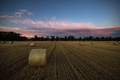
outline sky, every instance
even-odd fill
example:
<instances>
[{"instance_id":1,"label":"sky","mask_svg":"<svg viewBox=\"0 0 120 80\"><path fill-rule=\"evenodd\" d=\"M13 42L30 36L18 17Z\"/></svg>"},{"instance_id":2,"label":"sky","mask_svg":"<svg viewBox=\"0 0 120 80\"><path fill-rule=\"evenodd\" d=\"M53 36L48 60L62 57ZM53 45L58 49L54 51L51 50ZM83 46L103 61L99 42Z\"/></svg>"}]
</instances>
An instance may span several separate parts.
<instances>
[{"instance_id":1,"label":"sky","mask_svg":"<svg viewBox=\"0 0 120 80\"><path fill-rule=\"evenodd\" d=\"M76 37L85 37L89 36L98 37L104 36L120 37L120 1L118 0L0 0L0 31L14 31L14 32L22 34L22 36L30 37L34 37L34 35L41 36L58 36L62 37L72 35Z\"/></svg>"}]
</instances>

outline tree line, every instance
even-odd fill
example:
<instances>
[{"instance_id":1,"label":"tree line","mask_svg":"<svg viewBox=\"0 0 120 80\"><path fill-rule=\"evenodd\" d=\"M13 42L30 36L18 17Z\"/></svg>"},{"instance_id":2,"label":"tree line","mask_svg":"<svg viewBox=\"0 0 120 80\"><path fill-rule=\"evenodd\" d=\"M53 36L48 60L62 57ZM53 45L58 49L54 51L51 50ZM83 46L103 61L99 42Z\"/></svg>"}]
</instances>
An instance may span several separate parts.
<instances>
[{"instance_id":1,"label":"tree line","mask_svg":"<svg viewBox=\"0 0 120 80\"><path fill-rule=\"evenodd\" d=\"M21 36L21 34L20 33L10 32L0 31L0 40L3 41L26 41L27 39L27 37L23 36L25 37Z\"/></svg>"},{"instance_id":2,"label":"tree line","mask_svg":"<svg viewBox=\"0 0 120 80\"><path fill-rule=\"evenodd\" d=\"M31 40L36 41L120 41L120 37L118 37L112 38L111 36L107 37L92 37L92 36L81 38L83 37L75 38L75 37L71 35L63 37L55 36L49 36L43 37L39 37L36 35L32 38L31 39Z\"/></svg>"},{"instance_id":3,"label":"tree line","mask_svg":"<svg viewBox=\"0 0 120 80\"><path fill-rule=\"evenodd\" d=\"M114 38L110 36L108 37L91 37L93 36L85 37L81 38L83 37L79 37L77 38L71 35L62 37L56 36L47 36L45 37L41 36L43 37L38 37L36 34L33 38L29 39L27 37L23 36L22 37L20 33L10 32L0 31L0 40L3 41L28 41L28 40L32 41L30 40L35 41L120 41L120 37L114 37Z\"/></svg>"}]
</instances>

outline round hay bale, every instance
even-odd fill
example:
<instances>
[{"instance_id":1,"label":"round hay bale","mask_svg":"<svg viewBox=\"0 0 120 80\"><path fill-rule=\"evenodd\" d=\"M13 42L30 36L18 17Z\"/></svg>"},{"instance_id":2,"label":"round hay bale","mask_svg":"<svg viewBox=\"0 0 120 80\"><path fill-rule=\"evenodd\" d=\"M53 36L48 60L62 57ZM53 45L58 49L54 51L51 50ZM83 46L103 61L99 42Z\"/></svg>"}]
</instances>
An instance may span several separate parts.
<instances>
[{"instance_id":1,"label":"round hay bale","mask_svg":"<svg viewBox=\"0 0 120 80\"><path fill-rule=\"evenodd\" d=\"M117 42L119 45L120 43L119 41L118 41Z\"/></svg>"},{"instance_id":2,"label":"round hay bale","mask_svg":"<svg viewBox=\"0 0 120 80\"><path fill-rule=\"evenodd\" d=\"M46 49L32 49L29 54L28 62L30 66L44 66L47 62L47 60Z\"/></svg>"},{"instance_id":3,"label":"round hay bale","mask_svg":"<svg viewBox=\"0 0 120 80\"><path fill-rule=\"evenodd\" d=\"M115 45L118 45L118 43L116 42L112 43Z\"/></svg>"},{"instance_id":4,"label":"round hay bale","mask_svg":"<svg viewBox=\"0 0 120 80\"><path fill-rule=\"evenodd\" d=\"M92 45L94 45L94 42L91 42Z\"/></svg>"},{"instance_id":5,"label":"round hay bale","mask_svg":"<svg viewBox=\"0 0 120 80\"><path fill-rule=\"evenodd\" d=\"M1 44L5 44L5 41L1 41Z\"/></svg>"},{"instance_id":6,"label":"round hay bale","mask_svg":"<svg viewBox=\"0 0 120 80\"><path fill-rule=\"evenodd\" d=\"M13 41L10 41L9 44L13 44Z\"/></svg>"},{"instance_id":7,"label":"round hay bale","mask_svg":"<svg viewBox=\"0 0 120 80\"><path fill-rule=\"evenodd\" d=\"M30 46L33 47L35 46L35 43L30 43Z\"/></svg>"},{"instance_id":8,"label":"round hay bale","mask_svg":"<svg viewBox=\"0 0 120 80\"><path fill-rule=\"evenodd\" d=\"M78 43L82 46L83 46L83 42Z\"/></svg>"}]
</instances>

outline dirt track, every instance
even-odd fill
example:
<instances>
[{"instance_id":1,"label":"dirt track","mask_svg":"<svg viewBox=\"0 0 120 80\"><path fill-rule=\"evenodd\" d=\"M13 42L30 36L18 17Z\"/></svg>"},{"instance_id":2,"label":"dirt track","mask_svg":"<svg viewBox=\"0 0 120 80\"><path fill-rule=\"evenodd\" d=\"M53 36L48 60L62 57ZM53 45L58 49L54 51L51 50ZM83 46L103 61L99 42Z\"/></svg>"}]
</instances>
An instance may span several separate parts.
<instances>
[{"instance_id":1,"label":"dirt track","mask_svg":"<svg viewBox=\"0 0 120 80\"><path fill-rule=\"evenodd\" d=\"M115 45L111 44L114 42L106 43L108 42L95 42L94 46L93 44L92 46L88 40L88 42L86 41L82 43L84 43L82 46L78 43L80 42L70 42L72 41L66 42L44 42L46 41L41 42L37 41L35 42L36 46L34 47L30 47L29 44L31 42L25 41L27 42L14 42L14 44L9 44L8 42L4 44L0 44L0 80L45 80L119 80L120 78L120 43L119 45ZM47 57L48 61L47 65L46 65L42 67L32 66L34 67L29 66L28 62L28 58L30 50L33 49L37 49L35 48L39 49L43 48L47 49Z\"/></svg>"}]
</instances>

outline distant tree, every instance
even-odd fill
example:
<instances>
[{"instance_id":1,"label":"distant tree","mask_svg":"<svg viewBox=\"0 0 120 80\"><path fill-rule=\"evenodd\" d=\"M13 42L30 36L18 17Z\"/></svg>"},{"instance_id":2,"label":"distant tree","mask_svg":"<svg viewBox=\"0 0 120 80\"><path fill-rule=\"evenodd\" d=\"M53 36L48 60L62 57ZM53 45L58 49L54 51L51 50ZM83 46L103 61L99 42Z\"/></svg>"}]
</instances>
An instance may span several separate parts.
<instances>
[{"instance_id":1,"label":"distant tree","mask_svg":"<svg viewBox=\"0 0 120 80\"><path fill-rule=\"evenodd\" d=\"M46 40L49 41L49 36L46 36Z\"/></svg>"},{"instance_id":2,"label":"distant tree","mask_svg":"<svg viewBox=\"0 0 120 80\"><path fill-rule=\"evenodd\" d=\"M88 37L84 38L87 40L85 41L90 41L90 38Z\"/></svg>"},{"instance_id":3,"label":"distant tree","mask_svg":"<svg viewBox=\"0 0 120 80\"><path fill-rule=\"evenodd\" d=\"M34 36L35 40L35 41L39 40L37 35Z\"/></svg>"},{"instance_id":4,"label":"distant tree","mask_svg":"<svg viewBox=\"0 0 120 80\"><path fill-rule=\"evenodd\" d=\"M82 39L80 36L78 40L81 41Z\"/></svg>"},{"instance_id":5,"label":"distant tree","mask_svg":"<svg viewBox=\"0 0 120 80\"><path fill-rule=\"evenodd\" d=\"M97 37L93 40L98 41L100 41L100 39L101 38Z\"/></svg>"},{"instance_id":6,"label":"distant tree","mask_svg":"<svg viewBox=\"0 0 120 80\"><path fill-rule=\"evenodd\" d=\"M13 41L17 40L18 41L26 40L28 39L24 36L25 37L20 36L20 34L19 33L11 32L0 31L0 40Z\"/></svg>"},{"instance_id":7,"label":"distant tree","mask_svg":"<svg viewBox=\"0 0 120 80\"><path fill-rule=\"evenodd\" d=\"M91 36L89 36L89 40L92 41L93 39L93 37Z\"/></svg>"},{"instance_id":8,"label":"distant tree","mask_svg":"<svg viewBox=\"0 0 120 80\"><path fill-rule=\"evenodd\" d=\"M112 39L110 35L109 40L110 42Z\"/></svg>"},{"instance_id":9,"label":"distant tree","mask_svg":"<svg viewBox=\"0 0 120 80\"><path fill-rule=\"evenodd\" d=\"M103 37L101 37L101 41L105 41L105 38Z\"/></svg>"},{"instance_id":10,"label":"distant tree","mask_svg":"<svg viewBox=\"0 0 120 80\"><path fill-rule=\"evenodd\" d=\"M67 36L65 36L64 39L66 42L68 40Z\"/></svg>"},{"instance_id":11,"label":"distant tree","mask_svg":"<svg viewBox=\"0 0 120 80\"><path fill-rule=\"evenodd\" d=\"M87 38L85 37L81 40L86 41Z\"/></svg>"},{"instance_id":12,"label":"distant tree","mask_svg":"<svg viewBox=\"0 0 120 80\"><path fill-rule=\"evenodd\" d=\"M53 36L51 36L51 41L55 41L55 37Z\"/></svg>"},{"instance_id":13,"label":"distant tree","mask_svg":"<svg viewBox=\"0 0 120 80\"><path fill-rule=\"evenodd\" d=\"M71 35L69 36L68 37L69 42L70 41L74 41L75 39L75 37Z\"/></svg>"},{"instance_id":14,"label":"distant tree","mask_svg":"<svg viewBox=\"0 0 120 80\"><path fill-rule=\"evenodd\" d=\"M57 35L56 37L56 41L59 41L59 37Z\"/></svg>"}]
</instances>

